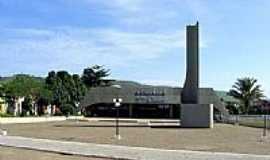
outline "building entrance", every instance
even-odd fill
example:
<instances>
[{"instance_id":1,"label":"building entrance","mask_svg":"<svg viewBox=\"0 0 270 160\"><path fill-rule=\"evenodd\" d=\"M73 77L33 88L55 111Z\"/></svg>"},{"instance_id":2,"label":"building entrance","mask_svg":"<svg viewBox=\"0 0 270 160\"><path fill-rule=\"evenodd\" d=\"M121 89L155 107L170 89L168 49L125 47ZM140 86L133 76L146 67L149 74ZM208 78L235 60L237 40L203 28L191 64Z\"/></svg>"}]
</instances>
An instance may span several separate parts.
<instances>
[{"instance_id":1,"label":"building entrance","mask_svg":"<svg viewBox=\"0 0 270 160\"><path fill-rule=\"evenodd\" d=\"M120 108L119 109L119 116L123 118L179 118L180 114L179 107L180 109L180 105L168 105L148 104L122 104ZM85 115L91 117L115 117L116 113L116 110L113 104L96 104L85 108Z\"/></svg>"}]
</instances>

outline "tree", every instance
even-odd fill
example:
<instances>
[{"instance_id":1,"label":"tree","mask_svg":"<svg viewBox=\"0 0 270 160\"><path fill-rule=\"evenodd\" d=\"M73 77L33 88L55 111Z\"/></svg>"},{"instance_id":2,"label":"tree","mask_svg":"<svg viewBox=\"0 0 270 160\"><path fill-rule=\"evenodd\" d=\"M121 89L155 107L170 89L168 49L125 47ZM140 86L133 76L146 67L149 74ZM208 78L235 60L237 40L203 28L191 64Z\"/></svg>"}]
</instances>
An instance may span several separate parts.
<instances>
[{"instance_id":1,"label":"tree","mask_svg":"<svg viewBox=\"0 0 270 160\"><path fill-rule=\"evenodd\" d=\"M47 88L52 92L52 103L57 106L61 106L63 104L67 103L69 100L69 94L67 88L65 87L69 85L65 84L63 84L68 82L68 78L67 77L71 76L65 71L60 71L56 73L53 71L52 71L48 73L48 75L45 80Z\"/></svg>"},{"instance_id":2,"label":"tree","mask_svg":"<svg viewBox=\"0 0 270 160\"><path fill-rule=\"evenodd\" d=\"M263 92L261 89L261 86L256 84L257 82L257 80L253 78L251 78L245 77L247 78L242 78L238 79L232 87L232 88L229 92L229 94L237 99L241 102L241 112L246 114L250 111L250 107L251 107L253 102L257 100L259 100L264 97Z\"/></svg>"},{"instance_id":3,"label":"tree","mask_svg":"<svg viewBox=\"0 0 270 160\"><path fill-rule=\"evenodd\" d=\"M109 70L104 68L103 66L95 65L96 66L85 68L83 71L82 80L85 85L89 88L91 87L95 87L99 86L102 82L102 79L110 75L109 71L111 70Z\"/></svg>"},{"instance_id":4,"label":"tree","mask_svg":"<svg viewBox=\"0 0 270 160\"><path fill-rule=\"evenodd\" d=\"M46 82L47 88L51 91L52 95L52 103L57 106L59 107L62 112L62 113L66 112L67 108L70 108L70 106L73 106L73 109L76 108L82 98L83 98L85 94L86 88L79 75L75 74L74 75L70 75L67 71L58 71L57 73L53 71L51 71L46 78ZM69 113L73 113L75 112L71 112Z\"/></svg>"},{"instance_id":5,"label":"tree","mask_svg":"<svg viewBox=\"0 0 270 160\"><path fill-rule=\"evenodd\" d=\"M34 114L32 112L32 104L33 100L32 100L31 96L26 96L24 99L23 103L22 101L22 114L20 115L25 116L27 116L29 112L30 115Z\"/></svg>"},{"instance_id":6,"label":"tree","mask_svg":"<svg viewBox=\"0 0 270 160\"><path fill-rule=\"evenodd\" d=\"M4 97L5 94L4 87L1 83L0 86L0 96L1 98Z\"/></svg>"},{"instance_id":7,"label":"tree","mask_svg":"<svg viewBox=\"0 0 270 160\"><path fill-rule=\"evenodd\" d=\"M36 100L36 104L38 107L38 111L37 109L38 115L43 115L44 113L44 106L47 106L52 103L52 92L47 88L45 84L44 85L40 90L38 97Z\"/></svg>"},{"instance_id":8,"label":"tree","mask_svg":"<svg viewBox=\"0 0 270 160\"><path fill-rule=\"evenodd\" d=\"M85 95L86 91L86 87L82 81L79 75L75 74L72 76L73 84L71 94L71 99L72 99L74 103L74 107L75 106L77 107L79 103L83 98Z\"/></svg>"},{"instance_id":9,"label":"tree","mask_svg":"<svg viewBox=\"0 0 270 160\"><path fill-rule=\"evenodd\" d=\"M4 88L5 96L10 105L13 106L18 98L22 97L26 97L22 105L23 113L23 115L27 115L24 113L30 112L32 115L32 109L33 105L32 104L37 101L41 98L43 94L42 92L46 92L49 90L46 90L45 85L43 80L29 75L21 74L19 75L15 75L13 80L10 81L4 84Z\"/></svg>"},{"instance_id":10,"label":"tree","mask_svg":"<svg viewBox=\"0 0 270 160\"><path fill-rule=\"evenodd\" d=\"M69 116L71 113L71 115L75 114L74 110L74 106L73 106L70 104L63 104L61 107L61 111L65 116Z\"/></svg>"},{"instance_id":11,"label":"tree","mask_svg":"<svg viewBox=\"0 0 270 160\"><path fill-rule=\"evenodd\" d=\"M45 80L45 82L47 86L49 89L54 89L52 88L56 87L56 75L55 71L50 71L48 74L48 75Z\"/></svg>"},{"instance_id":12,"label":"tree","mask_svg":"<svg viewBox=\"0 0 270 160\"><path fill-rule=\"evenodd\" d=\"M21 75L15 75L15 77L14 79L10 81L5 84L4 83L5 92L6 92L11 95L17 97L23 97L31 95L32 96L36 96L38 93L43 84L44 83L40 80L36 79L36 78L29 75L19 74Z\"/></svg>"}]
</instances>

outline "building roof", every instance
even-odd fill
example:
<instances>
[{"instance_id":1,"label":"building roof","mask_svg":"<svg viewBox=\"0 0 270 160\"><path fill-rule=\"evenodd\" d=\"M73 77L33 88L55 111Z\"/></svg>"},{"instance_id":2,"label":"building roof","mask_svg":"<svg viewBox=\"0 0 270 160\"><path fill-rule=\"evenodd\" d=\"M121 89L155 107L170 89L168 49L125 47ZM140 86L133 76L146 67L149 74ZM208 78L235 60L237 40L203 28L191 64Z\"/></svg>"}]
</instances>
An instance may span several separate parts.
<instances>
[{"instance_id":1,"label":"building roof","mask_svg":"<svg viewBox=\"0 0 270 160\"><path fill-rule=\"evenodd\" d=\"M228 92L224 91L215 91L217 96L225 102L235 103L239 103L239 100L238 100L232 96L229 95Z\"/></svg>"}]
</instances>

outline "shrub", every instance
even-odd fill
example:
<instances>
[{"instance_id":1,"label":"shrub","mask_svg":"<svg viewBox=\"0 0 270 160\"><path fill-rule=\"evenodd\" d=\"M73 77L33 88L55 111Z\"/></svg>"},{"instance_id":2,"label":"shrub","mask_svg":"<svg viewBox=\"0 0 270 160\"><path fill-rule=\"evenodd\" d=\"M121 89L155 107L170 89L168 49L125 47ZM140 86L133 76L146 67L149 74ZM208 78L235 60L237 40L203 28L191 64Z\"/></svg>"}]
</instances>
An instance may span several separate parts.
<instances>
[{"instance_id":1,"label":"shrub","mask_svg":"<svg viewBox=\"0 0 270 160\"><path fill-rule=\"evenodd\" d=\"M63 115L64 114L66 116L73 115L74 113L74 107L70 104L63 104L60 109Z\"/></svg>"}]
</instances>

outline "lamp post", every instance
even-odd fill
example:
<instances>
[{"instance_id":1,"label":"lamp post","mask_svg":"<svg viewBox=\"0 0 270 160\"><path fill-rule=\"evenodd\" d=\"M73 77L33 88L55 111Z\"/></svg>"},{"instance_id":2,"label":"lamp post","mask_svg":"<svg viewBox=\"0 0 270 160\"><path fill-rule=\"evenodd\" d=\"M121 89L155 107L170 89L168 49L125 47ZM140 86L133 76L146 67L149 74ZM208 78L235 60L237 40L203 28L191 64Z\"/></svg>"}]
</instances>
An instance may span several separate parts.
<instances>
[{"instance_id":1,"label":"lamp post","mask_svg":"<svg viewBox=\"0 0 270 160\"><path fill-rule=\"evenodd\" d=\"M264 107L265 112L264 115L265 113L264 118L264 125L263 136L266 137L267 135L267 123L268 117L267 119L268 115L268 110L269 108L265 106Z\"/></svg>"},{"instance_id":2,"label":"lamp post","mask_svg":"<svg viewBox=\"0 0 270 160\"><path fill-rule=\"evenodd\" d=\"M113 100L116 110L116 122L115 120L116 124L115 123L116 131L115 136L119 141L121 138L119 128L119 108L121 105L122 100L123 99L119 98L119 93L117 93L116 98L113 98ZM119 85L112 85L112 87L117 88L119 91L121 88L121 86Z\"/></svg>"},{"instance_id":3,"label":"lamp post","mask_svg":"<svg viewBox=\"0 0 270 160\"><path fill-rule=\"evenodd\" d=\"M240 108L239 104L237 104L235 103L234 105L237 111L236 120L236 124L239 125L240 113Z\"/></svg>"}]
</instances>

